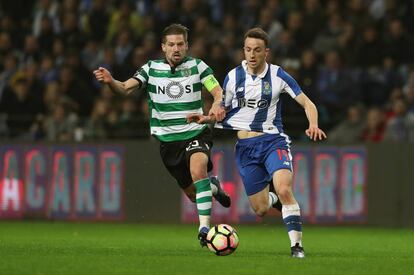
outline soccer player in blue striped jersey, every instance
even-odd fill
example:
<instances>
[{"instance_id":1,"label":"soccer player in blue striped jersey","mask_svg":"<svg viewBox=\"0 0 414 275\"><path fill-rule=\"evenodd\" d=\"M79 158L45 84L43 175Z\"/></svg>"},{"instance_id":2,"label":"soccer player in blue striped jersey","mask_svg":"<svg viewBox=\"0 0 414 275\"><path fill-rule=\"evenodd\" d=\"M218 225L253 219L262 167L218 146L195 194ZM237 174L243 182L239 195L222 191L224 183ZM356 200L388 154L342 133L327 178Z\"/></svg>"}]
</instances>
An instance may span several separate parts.
<instances>
[{"instance_id":1,"label":"soccer player in blue striped jersey","mask_svg":"<svg viewBox=\"0 0 414 275\"><path fill-rule=\"evenodd\" d=\"M220 121L224 118L225 110L221 104L223 91L213 74L213 70L201 60L187 56L188 44L188 28L179 24L172 24L164 29L162 36L162 49L165 55L164 59L149 61L130 78L123 82L117 80L112 77L109 71L101 67L94 71L97 80L108 85L116 93L126 95L140 88L148 94L148 102L151 116L150 121L151 134L160 141L160 153L165 166L191 201L196 202L200 222L198 238L202 246L207 246L206 237L209 230L212 201L212 196L225 207L230 207L231 201L229 196L225 193L216 177L208 177L208 172L212 170L210 155L212 145L210 129L205 125L200 125L196 123L187 123L186 116L194 112L202 114L202 106L201 93L203 85L215 98L209 113Z\"/></svg>"},{"instance_id":2,"label":"soccer player in blue striped jersey","mask_svg":"<svg viewBox=\"0 0 414 275\"><path fill-rule=\"evenodd\" d=\"M237 130L236 158L237 166L252 208L258 216L264 216L270 208L280 201L283 220L286 225L290 240L292 257L299 258L304 258L305 254L302 243L302 224L299 206L293 194L292 187L292 157L290 152L291 142L289 137L284 133L282 123L280 93L287 93L303 107L310 125L305 133L312 141L323 140L327 136L318 126L318 115L316 107L312 101L307 97L293 78L279 66L267 63L266 58L269 52L268 43L268 35L261 28L253 28L246 32L244 42L244 49L245 59L242 64L230 71L225 79L223 87L225 95L223 103L226 110L225 118L221 122L217 120L215 127L225 129ZM192 114L187 117L187 121L194 121L200 124L209 123L216 121L215 115L205 116L198 114ZM277 194L269 191L269 181L272 185Z\"/></svg>"}]
</instances>

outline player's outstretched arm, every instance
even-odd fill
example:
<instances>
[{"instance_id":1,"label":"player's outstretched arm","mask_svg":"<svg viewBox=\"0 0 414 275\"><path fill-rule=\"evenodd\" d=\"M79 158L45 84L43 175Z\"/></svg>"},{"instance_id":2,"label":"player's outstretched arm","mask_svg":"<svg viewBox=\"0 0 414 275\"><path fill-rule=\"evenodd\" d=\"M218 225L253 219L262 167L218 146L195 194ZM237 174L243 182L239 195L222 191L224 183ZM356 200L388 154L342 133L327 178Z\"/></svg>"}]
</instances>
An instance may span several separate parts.
<instances>
[{"instance_id":1,"label":"player's outstretched arm","mask_svg":"<svg viewBox=\"0 0 414 275\"><path fill-rule=\"evenodd\" d=\"M225 114L225 110L223 104L223 89L221 88L219 83L212 73L212 71L203 61L199 64L202 68L202 70L206 71L210 71L211 74L210 74L206 76L201 80L203 85L211 94L214 98L214 101L208 113L209 116L213 115L217 121L220 121L224 119Z\"/></svg>"},{"instance_id":2,"label":"player's outstretched arm","mask_svg":"<svg viewBox=\"0 0 414 275\"><path fill-rule=\"evenodd\" d=\"M302 92L302 93L298 95L295 99L304 109L308 120L309 122L309 126L307 130L305 130L306 135L312 140L314 141L326 139L327 137L323 130L321 130L318 126L318 114L317 109L314 103Z\"/></svg>"},{"instance_id":3,"label":"player's outstretched arm","mask_svg":"<svg viewBox=\"0 0 414 275\"><path fill-rule=\"evenodd\" d=\"M194 113L187 115L187 117L186 118L188 123L190 123L194 122L200 124L212 124L216 122L214 115L204 116L206 115L195 113Z\"/></svg>"},{"instance_id":4,"label":"player's outstretched arm","mask_svg":"<svg viewBox=\"0 0 414 275\"><path fill-rule=\"evenodd\" d=\"M98 69L93 72L97 80L102 83L107 84L114 93L125 95L128 95L141 86L141 82L135 78L131 78L124 82L119 81L113 78L110 72L106 69L102 67L99 67Z\"/></svg>"},{"instance_id":5,"label":"player's outstretched arm","mask_svg":"<svg viewBox=\"0 0 414 275\"><path fill-rule=\"evenodd\" d=\"M224 118L225 114L225 110L223 106L223 92L222 88L218 85L217 84L210 92L213 96L214 97L214 101L209 112L209 116L214 116L214 118L218 121L222 121Z\"/></svg>"}]
</instances>

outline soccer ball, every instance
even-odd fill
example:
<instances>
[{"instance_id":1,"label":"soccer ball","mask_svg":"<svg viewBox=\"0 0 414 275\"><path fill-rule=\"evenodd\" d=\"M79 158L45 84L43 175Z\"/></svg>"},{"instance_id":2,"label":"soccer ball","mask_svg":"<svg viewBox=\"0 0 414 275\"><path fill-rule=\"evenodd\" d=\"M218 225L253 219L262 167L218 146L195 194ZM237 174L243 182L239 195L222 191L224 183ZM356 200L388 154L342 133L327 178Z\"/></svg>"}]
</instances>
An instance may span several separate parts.
<instances>
[{"instance_id":1,"label":"soccer ball","mask_svg":"<svg viewBox=\"0 0 414 275\"><path fill-rule=\"evenodd\" d=\"M210 250L219 256L224 256L229 255L235 251L238 246L239 242L239 238L237 233L234 228L226 224L219 224L210 229L207 236L207 245Z\"/></svg>"}]
</instances>

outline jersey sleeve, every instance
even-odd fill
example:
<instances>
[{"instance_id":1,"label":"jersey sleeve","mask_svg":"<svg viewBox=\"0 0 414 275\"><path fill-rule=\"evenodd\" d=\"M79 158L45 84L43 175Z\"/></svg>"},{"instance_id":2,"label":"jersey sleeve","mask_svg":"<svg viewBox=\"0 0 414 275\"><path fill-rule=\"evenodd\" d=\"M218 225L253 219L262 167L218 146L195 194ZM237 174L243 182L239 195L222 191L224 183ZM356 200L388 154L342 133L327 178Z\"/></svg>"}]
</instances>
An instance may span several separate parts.
<instances>
[{"instance_id":1,"label":"jersey sleeve","mask_svg":"<svg viewBox=\"0 0 414 275\"><path fill-rule=\"evenodd\" d=\"M227 74L224 80L223 85L223 101L224 107L227 111L228 110L232 108L232 104L233 98L235 93L233 87L232 89L232 84L230 80L229 74Z\"/></svg>"},{"instance_id":2,"label":"jersey sleeve","mask_svg":"<svg viewBox=\"0 0 414 275\"><path fill-rule=\"evenodd\" d=\"M208 77L214 74L213 70L204 62L201 60L197 59L197 61L196 59L198 71L200 75L200 80L203 85L206 86L206 83L205 83L208 79Z\"/></svg>"},{"instance_id":3,"label":"jersey sleeve","mask_svg":"<svg viewBox=\"0 0 414 275\"><path fill-rule=\"evenodd\" d=\"M134 79L136 79L141 82L143 86L148 82L148 78L150 65L150 62L148 62L136 71L136 72L133 76Z\"/></svg>"},{"instance_id":4,"label":"jersey sleeve","mask_svg":"<svg viewBox=\"0 0 414 275\"><path fill-rule=\"evenodd\" d=\"M296 80L280 67L279 67L277 72L277 76L281 79L282 79L283 85L282 83L284 92L288 93L292 98L294 98L299 95L302 91L299 85Z\"/></svg>"}]
</instances>

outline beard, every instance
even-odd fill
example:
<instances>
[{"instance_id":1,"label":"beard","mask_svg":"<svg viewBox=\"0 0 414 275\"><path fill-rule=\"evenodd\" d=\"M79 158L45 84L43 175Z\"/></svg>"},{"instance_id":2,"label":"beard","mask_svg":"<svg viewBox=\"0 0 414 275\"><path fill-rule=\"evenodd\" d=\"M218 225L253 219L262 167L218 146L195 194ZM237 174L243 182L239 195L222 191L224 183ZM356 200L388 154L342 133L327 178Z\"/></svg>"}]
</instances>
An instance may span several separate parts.
<instances>
[{"instance_id":1,"label":"beard","mask_svg":"<svg viewBox=\"0 0 414 275\"><path fill-rule=\"evenodd\" d=\"M170 62L174 64L174 65L178 64L183 60L183 56L181 55L177 56L179 55L175 56L177 55L172 55L170 59Z\"/></svg>"}]
</instances>

